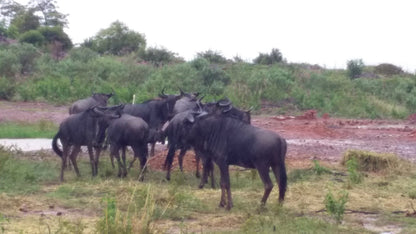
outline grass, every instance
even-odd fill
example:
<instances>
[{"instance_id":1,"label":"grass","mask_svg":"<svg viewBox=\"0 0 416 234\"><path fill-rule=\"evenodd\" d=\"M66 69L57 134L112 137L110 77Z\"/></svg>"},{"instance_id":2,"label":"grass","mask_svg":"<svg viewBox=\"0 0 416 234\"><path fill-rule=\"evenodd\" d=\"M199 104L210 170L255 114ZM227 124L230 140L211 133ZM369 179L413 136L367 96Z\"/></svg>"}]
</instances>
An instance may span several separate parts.
<instances>
[{"instance_id":1,"label":"grass","mask_svg":"<svg viewBox=\"0 0 416 234\"><path fill-rule=\"evenodd\" d=\"M190 233L198 232L213 233L372 233L364 228L363 224L371 224L388 230L387 224L405 233L416 232L416 220L412 216L415 199L416 176L413 165L410 170L398 174L394 171L368 172L361 183L349 187L347 167L340 165L322 165L317 162L311 163L311 169L288 168L288 192L283 207L278 204L278 187L275 186L265 207L260 206L260 200L263 193L263 186L255 171L231 168L231 184L234 206L230 212L218 207L220 196L220 189L210 189L208 185L203 189L197 189L199 181L192 173L173 172L171 182L164 180L165 172L149 169L143 182L137 181L138 173L137 165L124 180L116 177L116 171L111 168L108 155L104 155L100 160L99 175L95 178L91 178L88 157L79 156L81 177L77 178L72 171L65 171L65 183L59 183L59 158L48 152L26 154L2 148L0 154L0 232L9 233ZM345 208L342 220L339 224L326 210L325 196L331 192L338 199L339 194L348 193L348 201L344 204Z\"/></svg>"},{"instance_id":2,"label":"grass","mask_svg":"<svg viewBox=\"0 0 416 234\"><path fill-rule=\"evenodd\" d=\"M34 123L7 122L0 122L0 138L51 138L57 133L58 127L53 122L42 120L40 122Z\"/></svg>"}]
</instances>

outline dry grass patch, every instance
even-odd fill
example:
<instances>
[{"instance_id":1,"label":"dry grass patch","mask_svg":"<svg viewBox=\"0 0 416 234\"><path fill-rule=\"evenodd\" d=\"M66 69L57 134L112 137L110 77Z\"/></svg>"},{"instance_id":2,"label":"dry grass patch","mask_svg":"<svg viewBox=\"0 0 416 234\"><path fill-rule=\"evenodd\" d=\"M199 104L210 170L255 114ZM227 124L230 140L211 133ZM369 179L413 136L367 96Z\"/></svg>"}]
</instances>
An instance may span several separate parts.
<instances>
[{"instance_id":1,"label":"dry grass patch","mask_svg":"<svg viewBox=\"0 0 416 234\"><path fill-rule=\"evenodd\" d=\"M383 153L379 153L367 151L354 150L350 150L345 153L341 162L342 165L346 165L347 161L354 159L357 161L359 170L370 172L376 172L381 171L387 169L396 169L400 166L404 166L399 158L395 154Z\"/></svg>"}]
</instances>

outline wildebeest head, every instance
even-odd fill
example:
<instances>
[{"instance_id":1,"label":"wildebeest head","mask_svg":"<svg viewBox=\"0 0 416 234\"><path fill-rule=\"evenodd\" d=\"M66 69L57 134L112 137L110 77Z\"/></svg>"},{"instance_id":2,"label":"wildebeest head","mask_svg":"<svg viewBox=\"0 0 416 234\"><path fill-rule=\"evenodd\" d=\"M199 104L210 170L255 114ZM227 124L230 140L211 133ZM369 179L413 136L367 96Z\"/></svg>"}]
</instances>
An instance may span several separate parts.
<instances>
[{"instance_id":1,"label":"wildebeest head","mask_svg":"<svg viewBox=\"0 0 416 234\"><path fill-rule=\"evenodd\" d=\"M209 113L217 114L218 115L222 115L240 120L246 123L250 124L251 122L251 115L250 113L251 109L247 111L244 111L237 108L233 106L231 101L227 98L220 100L216 102L213 102L207 103L203 105L203 109Z\"/></svg>"},{"instance_id":2,"label":"wildebeest head","mask_svg":"<svg viewBox=\"0 0 416 234\"><path fill-rule=\"evenodd\" d=\"M161 92L159 95L160 99L161 97L163 101L161 105L161 112L164 120L165 119L169 120L173 117L174 113L174 107L177 101L183 97L182 93L179 95L166 94L165 95L164 90L163 88Z\"/></svg>"},{"instance_id":3,"label":"wildebeest head","mask_svg":"<svg viewBox=\"0 0 416 234\"><path fill-rule=\"evenodd\" d=\"M107 93L94 93L93 92L92 97L98 104L98 105L102 106L106 106L109 98L111 98L113 95L113 93L105 94Z\"/></svg>"}]
</instances>

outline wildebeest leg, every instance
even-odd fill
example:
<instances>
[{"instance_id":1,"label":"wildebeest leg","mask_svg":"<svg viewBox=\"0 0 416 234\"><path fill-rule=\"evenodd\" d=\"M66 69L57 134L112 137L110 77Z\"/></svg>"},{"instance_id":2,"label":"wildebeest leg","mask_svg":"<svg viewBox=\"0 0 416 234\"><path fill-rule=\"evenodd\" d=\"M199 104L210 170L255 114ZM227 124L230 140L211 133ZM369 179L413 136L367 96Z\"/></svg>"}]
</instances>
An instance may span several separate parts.
<instances>
[{"instance_id":1,"label":"wildebeest leg","mask_svg":"<svg viewBox=\"0 0 416 234\"><path fill-rule=\"evenodd\" d=\"M81 149L81 146L74 145L72 148L73 148L71 153L70 155L70 159L71 161L77 176L80 177L80 173L77 165L76 158L77 160L77 155L78 155Z\"/></svg>"},{"instance_id":2,"label":"wildebeest leg","mask_svg":"<svg viewBox=\"0 0 416 234\"><path fill-rule=\"evenodd\" d=\"M62 161L60 177L60 181L63 182L64 180L64 170L67 164L66 162L67 162L68 153L69 153L70 146L69 146L65 144L63 144L63 148Z\"/></svg>"},{"instance_id":3,"label":"wildebeest leg","mask_svg":"<svg viewBox=\"0 0 416 234\"><path fill-rule=\"evenodd\" d=\"M147 164L148 149L146 144L138 146L136 146L132 147L134 152L134 157L139 157L140 162L140 166L141 170L139 176L139 180L142 181L143 181L144 177L144 173L146 172L146 166L147 168L146 162Z\"/></svg>"},{"instance_id":4,"label":"wildebeest leg","mask_svg":"<svg viewBox=\"0 0 416 234\"><path fill-rule=\"evenodd\" d=\"M114 161L114 157L110 152L110 157L109 155L112 166L113 170L115 167Z\"/></svg>"},{"instance_id":5,"label":"wildebeest leg","mask_svg":"<svg viewBox=\"0 0 416 234\"><path fill-rule=\"evenodd\" d=\"M100 156L101 150L101 146L97 146L99 147L94 147L95 151L95 164L96 176L98 173L99 158Z\"/></svg>"},{"instance_id":6,"label":"wildebeest leg","mask_svg":"<svg viewBox=\"0 0 416 234\"><path fill-rule=\"evenodd\" d=\"M126 160L126 152L127 146L122 146L122 159L123 171L123 175L122 175L123 177L127 176Z\"/></svg>"},{"instance_id":7,"label":"wildebeest leg","mask_svg":"<svg viewBox=\"0 0 416 234\"><path fill-rule=\"evenodd\" d=\"M219 205L220 207L224 207L224 205L226 209L229 210L232 208L233 204L231 195L230 184L229 170L228 165L224 162L220 162L222 163L217 164L220 170L221 177L220 181L221 179L220 185L221 183L221 200ZM226 197L228 198L226 202Z\"/></svg>"},{"instance_id":8,"label":"wildebeest leg","mask_svg":"<svg viewBox=\"0 0 416 234\"><path fill-rule=\"evenodd\" d=\"M203 188L206 183L208 183L208 177L212 178L211 179L211 187L214 188L215 188L214 169L214 165L211 159L207 158L202 158L203 166L203 174L200 183L199 188Z\"/></svg>"},{"instance_id":9,"label":"wildebeest leg","mask_svg":"<svg viewBox=\"0 0 416 234\"><path fill-rule=\"evenodd\" d=\"M112 157L115 157L117 161L118 165L118 177L121 177L123 173L122 172L123 165L122 164L119 153L119 147L114 146L114 144L110 144L110 154L114 156Z\"/></svg>"},{"instance_id":10,"label":"wildebeest leg","mask_svg":"<svg viewBox=\"0 0 416 234\"><path fill-rule=\"evenodd\" d=\"M167 169L166 179L169 180L170 180L170 174L173 161L175 152L175 148L174 144L170 144L172 145L169 145L169 148L167 156L166 155L165 166L164 164L166 171Z\"/></svg>"},{"instance_id":11,"label":"wildebeest leg","mask_svg":"<svg viewBox=\"0 0 416 234\"><path fill-rule=\"evenodd\" d=\"M151 147L150 156L153 157L154 156L155 148L155 144L156 144L154 141L152 144L151 142Z\"/></svg>"},{"instance_id":12,"label":"wildebeest leg","mask_svg":"<svg viewBox=\"0 0 416 234\"><path fill-rule=\"evenodd\" d=\"M270 178L269 173L269 166L262 163L260 163L255 165L258 171L260 177L264 185L264 194L262 198L261 203L263 205L265 205L269 195L273 188L273 184Z\"/></svg>"},{"instance_id":13,"label":"wildebeest leg","mask_svg":"<svg viewBox=\"0 0 416 234\"><path fill-rule=\"evenodd\" d=\"M87 146L88 151L90 159L90 161L92 172L92 176L96 176L96 168L95 166L96 162L95 164L94 153L92 147L93 146L88 145L90 146Z\"/></svg>"},{"instance_id":14,"label":"wildebeest leg","mask_svg":"<svg viewBox=\"0 0 416 234\"><path fill-rule=\"evenodd\" d=\"M181 173L182 171L183 173L183 161L184 155L185 155L187 150L183 148L180 150L180 154L178 156L178 161Z\"/></svg>"},{"instance_id":15,"label":"wildebeest leg","mask_svg":"<svg viewBox=\"0 0 416 234\"><path fill-rule=\"evenodd\" d=\"M196 166L196 172L195 176L198 178L200 178L199 166L200 162L200 157L198 152L195 152ZM202 180L201 181L202 183Z\"/></svg>"},{"instance_id":16,"label":"wildebeest leg","mask_svg":"<svg viewBox=\"0 0 416 234\"><path fill-rule=\"evenodd\" d=\"M277 181L278 181L279 191L279 201L280 203L283 202L285 195L287 184L287 178L285 166L283 161L283 167L282 165L278 165L274 166L272 164L272 169Z\"/></svg>"}]
</instances>

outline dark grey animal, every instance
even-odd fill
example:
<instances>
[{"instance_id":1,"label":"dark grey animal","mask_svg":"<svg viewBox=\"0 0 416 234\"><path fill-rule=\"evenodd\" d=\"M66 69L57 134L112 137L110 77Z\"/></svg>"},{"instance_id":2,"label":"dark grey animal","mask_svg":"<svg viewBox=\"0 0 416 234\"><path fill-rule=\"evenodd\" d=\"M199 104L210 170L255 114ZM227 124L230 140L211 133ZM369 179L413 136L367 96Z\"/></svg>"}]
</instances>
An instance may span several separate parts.
<instances>
[{"instance_id":1,"label":"dark grey animal","mask_svg":"<svg viewBox=\"0 0 416 234\"><path fill-rule=\"evenodd\" d=\"M79 100L73 103L69 109L69 115L79 113L86 110L91 107L96 106L106 106L109 98L114 95L113 94L113 93L108 94L102 93L93 93L92 96L84 99Z\"/></svg>"},{"instance_id":2,"label":"dark grey animal","mask_svg":"<svg viewBox=\"0 0 416 234\"><path fill-rule=\"evenodd\" d=\"M128 114L123 114L120 118L113 120L108 128L108 138L110 146L110 154L116 157L118 164L119 171L118 174L119 177L125 177L127 174L126 161L126 157L125 155L127 146L131 146L134 153L134 158L139 158L142 172L140 178L138 179L143 180L143 175L145 167L147 161L148 151L147 144L149 140L149 126L142 118L133 116ZM120 153L119 155L120 148L122 151L122 162L120 159Z\"/></svg>"},{"instance_id":3,"label":"dark grey animal","mask_svg":"<svg viewBox=\"0 0 416 234\"><path fill-rule=\"evenodd\" d=\"M181 95L165 95L163 92L159 95L160 99L151 100L138 104L126 104L123 109L123 113L142 118L148 125L150 129L157 131L161 130L164 124L173 117L173 109L177 100L181 98ZM151 151L150 155L153 156L154 154L154 143L152 143Z\"/></svg>"},{"instance_id":4,"label":"dark grey animal","mask_svg":"<svg viewBox=\"0 0 416 234\"><path fill-rule=\"evenodd\" d=\"M231 101L225 99L210 103L202 104L200 98L197 102L197 108L180 113L174 116L165 130L164 133L168 139L168 153L165 162L165 168L167 171L166 179L170 180L170 172L173 161L174 154L177 149L181 149L178 158L180 170L183 171L183 158L187 150L191 148L186 142L187 131L184 128L184 120L189 114L199 110L199 109L203 109L209 113L215 114L237 119L250 125L250 111L243 111L233 107ZM207 157L203 157L203 175L199 188L202 188L207 183L208 175L211 177L211 187L215 188L215 184L213 170L213 163ZM195 151L196 165L196 177L200 178L199 168L200 156L201 152Z\"/></svg>"},{"instance_id":5,"label":"dark grey animal","mask_svg":"<svg viewBox=\"0 0 416 234\"><path fill-rule=\"evenodd\" d=\"M227 210L231 209L233 205L230 188L229 165L235 165L250 168L256 168L264 184L264 194L261 200L262 205L265 204L273 187L269 174L270 167L271 168L278 182L279 188L279 202L283 202L287 186L287 177L285 163L285 159L287 148L286 140L274 132L253 126L236 119L214 114L207 114L205 111L198 114L191 113L187 116L185 128L190 132L187 135L187 141L195 150L200 151L202 157L206 157L216 163L219 168L221 176L221 194L220 207L226 207Z\"/></svg>"},{"instance_id":6,"label":"dark grey animal","mask_svg":"<svg viewBox=\"0 0 416 234\"><path fill-rule=\"evenodd\" d=\"M189 93L185 93L181 88L180 91L181 98L178 100L177 100L174 106L173 113L173 115L189 110L191 110L197 108L197 98L199 95L199 93L197 92Z\"/></svg>"},{"instance_id":7,"label":"dark grey animal","mask_svg":"<svg viewBox=\"0 0 416 234\"><path fill-rule=\"evenodd\" d=\"M79 170L77 166L76 159L81 146L87 146L92 170L92 175L96 177L98 170L98 162L101 149L97 142L97 134L99 131L99 122L101 118L119 118L119 115L107 114L99 110L95 106L77 114L72 115L65 119L60 125L59 130L52 140L52 147L56 154L62 158L62 162L60 180L64 181L64 170L67 161L68 155L74 167L77 176L80 176ZM62 146L62 151L58 146L56 141L60 139ZM95 154L94 156L93 147L95 148Z\"/></svg>"}]
</instances>

